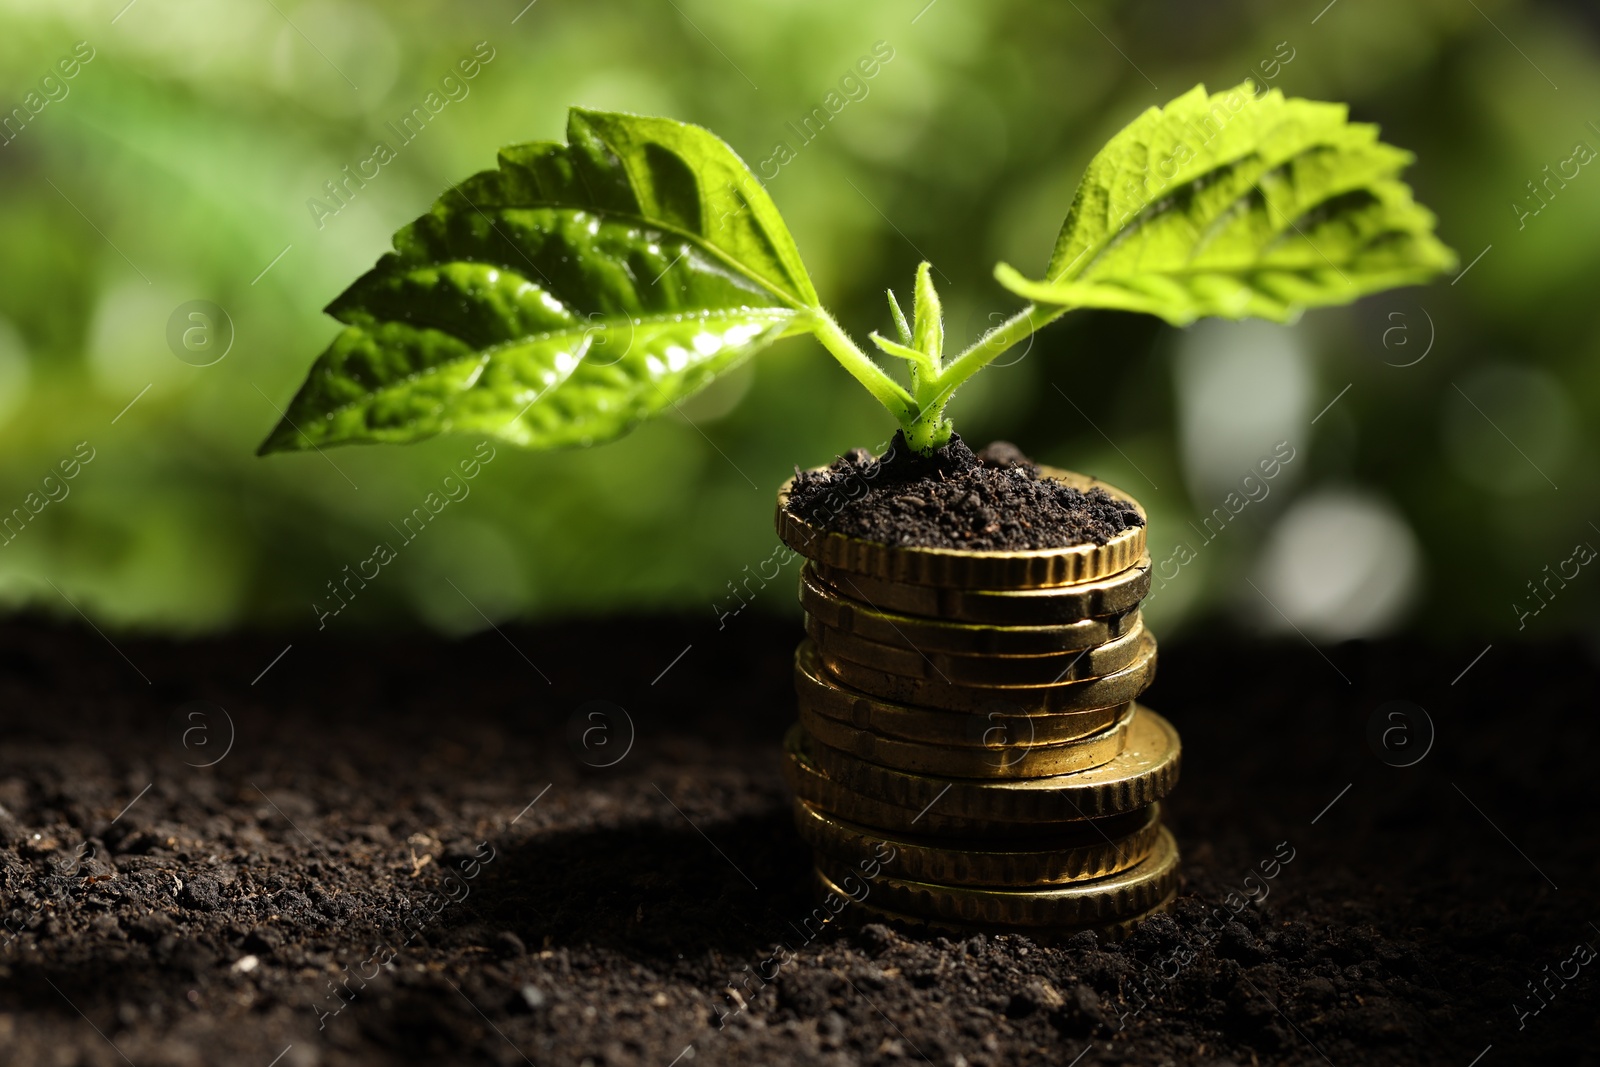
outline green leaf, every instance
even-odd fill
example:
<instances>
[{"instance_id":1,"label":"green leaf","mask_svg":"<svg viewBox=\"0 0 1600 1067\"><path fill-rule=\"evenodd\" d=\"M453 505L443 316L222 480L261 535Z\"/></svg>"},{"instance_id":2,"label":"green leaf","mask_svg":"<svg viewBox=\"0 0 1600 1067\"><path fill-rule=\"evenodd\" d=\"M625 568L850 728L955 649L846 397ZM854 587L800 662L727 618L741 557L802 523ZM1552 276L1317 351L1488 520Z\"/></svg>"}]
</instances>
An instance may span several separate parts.
<instances>
[{"instance_id":1,"label":"green leaf","mask_svg":"<svg viewBox=\"0 0 1600 1067\"><path fill-rule=\"evenodd\" d=\"M927 354L935 367L939 366L942 358L943 338L942 306L931 278L931 265L925 261L918 266L915 284L913 346Z\"/></svg>"},{"instance_id":2,"label":"green leaf","mask_svg":"<svg viewBox=\"0 0 1600 1067\"><path fill-rule=\"evenodd\" d=\"M517 145L501 151L498 169L479 173L441 197L430 212L395 234L394 249L326 308L347 326L320 357L261 453L357 442L411 442L444 432L482 433L535 448L585 445L613 438L697 391L717 375L779 338L814 328L816 295L788 232L764 189L729 147L704 129L673 121L573 109L567 142Z\"/></svg>"},{"instance_id":3,"label":"green leaf","mask_svg":"<svg viewBox=\"0 0 1600 1067\"><path fill-rule=\"evenodd\" d=\"M1003 263L995 275L1006 288L1039 304L1112 308L1153 313L1179 326L1204 316L1290 320L1306 307L1344 303L1382 289L1425 281L1456 265L1455 254L1433 236L1435 218L1398 178L1412 154L1379 141L1376 126L1348 122L1345 106L1284 97L1277 89L1257 96L1251 82L1209 97L1201 85L1161 108L1151 108L1113 138L1089 164L1042 281L1031 281Z\"/></svg>"},{"instance_id":4,"label":"green leaf","mask_svg":"<svg viewBox=\"0 0 1600 1067\"><path fill-rule=\"evenodd\" d=\"M869 335L869 339L881 350L887 354L896 356L906 360L914 367L922 367L932 370L931 364L926 354L920 350L899 343L884 337L873 330Z\"/></svg>"}]
</instances>

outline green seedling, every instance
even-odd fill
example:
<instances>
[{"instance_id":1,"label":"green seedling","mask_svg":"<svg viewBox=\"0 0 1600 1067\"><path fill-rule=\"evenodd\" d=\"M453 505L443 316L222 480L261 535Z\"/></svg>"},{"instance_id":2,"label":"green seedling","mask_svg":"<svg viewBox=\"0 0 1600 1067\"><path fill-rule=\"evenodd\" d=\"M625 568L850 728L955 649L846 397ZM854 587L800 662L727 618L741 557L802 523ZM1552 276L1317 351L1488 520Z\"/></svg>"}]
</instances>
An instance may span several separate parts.
<instances>
[{"instance_id":1,"label":"green seedling","mask_svg":"<svg viewBox=\"0 0 1600 1067\"><path fill-rule=\"evenodd\" d=\"M911 317L889 291L893 336L870 335L877 350L908 365L904 382L875 362L822 305L788 229L761 182L725 143L703 128L672 120L572 109L566 144L543 142L505 148L497 166L454 186L424 215L397 233L393 249L326 308L346 326L317 361L261 453L365 442L408 443L446 432L485 434L534 449L587 445L619 437L646 418L673 407L755 353L787 336L812 335L888 411L916 451L937 449L953 432L945 409L960 385L1011 347L1074 308L1105 308L1148 313L1180 326L1202 317L1291 320L1308 307L1341 304L1390 287L1420 283L1454 267L1456 256L1433 235L1435 219L1398 176L1414 157L1379 140L1376 126L1349 122L1345 106L1261 93L1248 83L1214 95L1199 86L1161 108L1150 108L1119 133L1090 161L1041 278L1031 279L1001 263L994 276L1028 305L961 351L947 358L940 303L927 262L916 273Z\"/></svg>"}]
</instances>

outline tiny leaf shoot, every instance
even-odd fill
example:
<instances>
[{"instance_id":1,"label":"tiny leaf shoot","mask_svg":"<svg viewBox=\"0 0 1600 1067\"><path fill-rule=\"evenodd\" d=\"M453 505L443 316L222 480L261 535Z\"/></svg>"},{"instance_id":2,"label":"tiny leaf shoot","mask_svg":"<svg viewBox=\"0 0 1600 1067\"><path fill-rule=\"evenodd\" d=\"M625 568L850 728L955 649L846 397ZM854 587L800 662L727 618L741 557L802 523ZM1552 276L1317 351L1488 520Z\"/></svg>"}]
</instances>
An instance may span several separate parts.
<instances>
[{"instance_id":1,"label":"tiny leaf shoot","mask_svg":"<svg viewBox=\"0 0 1600 1067\"><path fill-rule=\"evenodd\" d=\"M1250 82L1209 96L1202 86L1139 116L1091 159L1041 279L997 265L999 283L1032 303L947 362L940 301L927 262L918 267L910 322L890 289L887 296L896 339L870 334L875 347L908 363L908 389L864 353L821 305L791 235L765 189L730 147L705 129L672 120L572 109L566 143L535 143L503 149L498 168L468 178L395 236L394 249L327 307L346 326L319 359L261 453L357 442L412 442L444 432L478 432L536 449L610 440L688 397L718 375L783 337L810 333L884 406L919 452L943 445L953 430L943 411L958 387L1002 353L1074 307L1147 312L1181 327L1201 317L1295 319L1305 308L1341 304L1387 288L1423 282L1455 267L1456 255L1434 236L1435 219L1398 176L1414 157L1379 140L1376 126L1349 122L1346 107L1258 92Z\"/></svg>"},{"instance_id":2,"label":"tiny leaf shoot","mask_svg":"<svg viewBox=\"0 0 1600 1067\"><path fill-rule=\"evenodd\" d=\"M913 342L912 332L892 288L886 291L892 318L895 324L900 344L909 347Z\"/></svg>"}]
</instances>

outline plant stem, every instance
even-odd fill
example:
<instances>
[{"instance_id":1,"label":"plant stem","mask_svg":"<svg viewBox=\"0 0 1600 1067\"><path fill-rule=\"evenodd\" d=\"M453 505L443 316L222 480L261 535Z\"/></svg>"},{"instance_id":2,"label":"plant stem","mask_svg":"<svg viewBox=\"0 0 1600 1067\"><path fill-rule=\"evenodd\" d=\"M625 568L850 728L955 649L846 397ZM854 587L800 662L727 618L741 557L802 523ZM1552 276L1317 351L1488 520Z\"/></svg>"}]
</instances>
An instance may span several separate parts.
<instances>
[{"instance_id":1,"label":"plant stem","mask_svg":"<svg viewBox=\"0 0 1600 1067\"><path fill-rule=\"evenodd\" d=\"M953 425L943 417L944 407L957 388L974 374L1011 347L1065 313L1066 307L1046 309L1030 304L978 340L951 361L942 365L919 350L896 351L904 346L878 342L887 351L912 361L913 393L906 390L869 358L826 311L815 309L815 333L821 343L899 422L909 447L924 453L948 443Z\"/></svg>"},{"instance_id":2,"label":"plant stem","mask_svg":"<svg viewBox=\"0 0 1600 1067\"><path fill-rule=\"evenodd\" d=\"M1058 307L1045 310L1032 303L975 342L954 359L947 363L941 376L941 384L952 389L963 383L977 371L1013 346L1065 313L1069 308Z\"/></svg>"},{"instance_id":3,"label":"plant stem","mask_svg":"<svg viewBox=\"0 0 1600 1067\"><path fill-rule=\"evenodd\" d=\"M873 332L869 337L884 353L907 360L911 371L913 384L911 392L914 397L918 395L918 381L932 382L937 380L940 370L938 363L931 355L914 348L892 341Z\"/></svg>"},{"instance_id":4,"label":"plant stem","mask_svg":"<svg viewBox=\"0 0 1600 1067\"><path fill-rule=\"evenodd\" d=\"M862 351L827 312L819 308L813 310L816 317L815 333L818 339L847 371L861 383L878 402L884 406L902 427L907 427L918 417L918 406L908 391L885 372Z\"/></svg>"}]
</instances>

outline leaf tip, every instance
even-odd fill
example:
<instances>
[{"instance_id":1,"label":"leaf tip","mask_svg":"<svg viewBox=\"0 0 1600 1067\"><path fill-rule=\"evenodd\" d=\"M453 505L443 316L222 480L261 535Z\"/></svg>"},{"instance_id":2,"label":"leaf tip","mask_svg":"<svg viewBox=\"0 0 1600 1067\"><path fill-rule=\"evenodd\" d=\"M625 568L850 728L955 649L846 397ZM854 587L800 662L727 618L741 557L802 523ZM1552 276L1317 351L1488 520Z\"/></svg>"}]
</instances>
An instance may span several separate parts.
<instances>
[{"instance_id":1,"label":"leaf tip","mask_svg":"<svg viewBox=\"0 0 1600 1067\"><path fill-rule=\"evenodd\" d=\"M285 433L286 423L280 421L255 450L254 455L258 457L264 457L274 453L285 452L294 450L293 445L287 442Z\"/></svg>"},{"instance_id":2,"label":"leaf tip","mask_svg":"<svg viewBox=\"0 0 1600 1067\"><path fill-rule=\"evenodd\" d=\"M1020 288L1029 284L1027 278L1019 271L1007 263L999 261L993 269L993 276L1002 287L1019 295L1023 295Z\"/></svg>"}]
</instances>

